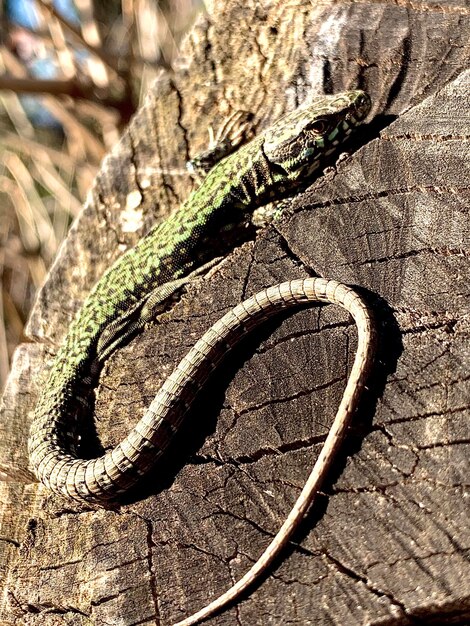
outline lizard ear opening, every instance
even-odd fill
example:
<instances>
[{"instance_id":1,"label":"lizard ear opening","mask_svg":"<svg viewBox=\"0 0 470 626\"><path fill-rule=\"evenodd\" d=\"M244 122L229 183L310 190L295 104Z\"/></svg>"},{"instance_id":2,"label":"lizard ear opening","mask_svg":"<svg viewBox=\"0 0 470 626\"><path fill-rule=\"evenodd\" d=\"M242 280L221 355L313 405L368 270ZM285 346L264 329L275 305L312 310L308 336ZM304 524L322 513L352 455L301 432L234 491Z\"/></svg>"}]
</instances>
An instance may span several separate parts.
<instances>
[{"instance_id":1,"label":"lizard ear opening","mask_svg":"<svg viewBox=\"0 0 470 626\"><path fill-rule=\"evenodd\" d=\"M298 168L298 163L303 160L303 154L306 147L303 142L295 138L290 141L286 141L279 143L275 138L271 139L267 137L263 146L263 150L266 158L269 162L272 171L285 176L289 176L292 172Z\"/></svg>"},{"instance_id":2,"label":"lizard ear opening","mask_svg":"<svg viewBox=\"0 0 470 626\"><path fill-rule=\"evenodd\" d=\"M267 157L269 164L270 169L273 173L282 175L284 177L288 176L289 172L284 163L284 159L280 157L277 158L280 159L276 161L271 158L273 157Z\"/></svg>"}]
</instances>

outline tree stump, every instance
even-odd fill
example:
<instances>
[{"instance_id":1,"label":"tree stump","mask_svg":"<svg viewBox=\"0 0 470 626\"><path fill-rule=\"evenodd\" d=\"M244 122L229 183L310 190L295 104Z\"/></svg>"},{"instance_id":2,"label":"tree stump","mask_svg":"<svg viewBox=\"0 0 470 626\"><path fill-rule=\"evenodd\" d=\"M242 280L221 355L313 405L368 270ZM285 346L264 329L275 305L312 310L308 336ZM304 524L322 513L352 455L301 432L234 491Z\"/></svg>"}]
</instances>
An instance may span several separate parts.
<instances>
[{"instance_id":1,"label":"tree stump","mask_svg":"<svg viewBox=\"0 0 470 626\"><path fill-rule=\"evenodd\" d=\"M230 2L214 2L188 35L179 66L171 77L162 74L116 149L105 160L88 201L62 249L32 313L28 333L36 341L19 347L3 401L0 446L2 510L0 624L5 625L168 625L192 613L229 587L258 557L288 513L320 449L341 396L355 349L355 328L346 315L335 307L312 308L269 322L239 347L197 400L182 433L163 460L131 496L114 509L85 508L53 496L29 476L26 443L31 414L46 365L91 286L118 255L184 200L192 186L184 161L206 147L208 126L217 129L234 110L251 111L258 131L313 94L363 87L375 103L369 123L358 132L348 156L291 201L283 219L233 251L209 276L194 283L158 322L110 358L100 378L95 410L96 427L103 446L113 446L130 430L174 366L209 325L239 301L267 285L312 273L359 286L375 311L380 340L376 367L368 392L325 489L282 558L242 602L206 622L212 624L371 624L464 623L470 618L468 509L464 491L469 469L468 378L469 349L468 252L470 75L468 7L458 1L442 3Z\"/></svg>"}]
</instances>

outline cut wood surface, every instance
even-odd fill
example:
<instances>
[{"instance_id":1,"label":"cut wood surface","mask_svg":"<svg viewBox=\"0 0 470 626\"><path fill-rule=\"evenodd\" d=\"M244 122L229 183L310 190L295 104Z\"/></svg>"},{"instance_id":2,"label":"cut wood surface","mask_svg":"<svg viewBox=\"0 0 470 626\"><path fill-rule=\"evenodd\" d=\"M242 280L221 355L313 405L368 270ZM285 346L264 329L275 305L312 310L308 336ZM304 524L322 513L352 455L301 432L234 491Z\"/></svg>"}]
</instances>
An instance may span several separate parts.
<instances>
[{"instance_id":1,"label":"cut wood surface","mask_svg":"<svg viewBox=\"0 0 470 626\"><path fill-rule=\"evenodd\" d=\"M29 476L26 443L32 408L47 364L92 285L115 258L185 199L193 185L184 161L207 147L209 125L216 131L233 111L252 111L256 131L315 94L359 87L370 93L374 104L371 118L349 147L350 154L290 202L284 218L238 248L207 277L194 283L159 321L110 358L101 375L95 410L96 429L104 448L116 444L136 422L167 375L209 325L241 300L271 283L316 274L358 286L375 311L381 344L370 388L324 491L281 560L243 601L206 623L217 625L469 623L470 587L468 504L469 444L469 188L470 134L469 7L462 2L431 3L279 2L213 2L188 36L178 68L153 84L146 102L111 155L106 157L88 202L65 243L31 315L28 333L36 342L19 347L4 398L0 426L0 521L0 625L168 625L199 609L243 575L279 528L305 481L339 403L355 349L355 327L337 307L313 308L269 322L237 349L198 399L177 442L140 487L113 509L85 508L49 494Z\"/></svg>"}]
</instances>

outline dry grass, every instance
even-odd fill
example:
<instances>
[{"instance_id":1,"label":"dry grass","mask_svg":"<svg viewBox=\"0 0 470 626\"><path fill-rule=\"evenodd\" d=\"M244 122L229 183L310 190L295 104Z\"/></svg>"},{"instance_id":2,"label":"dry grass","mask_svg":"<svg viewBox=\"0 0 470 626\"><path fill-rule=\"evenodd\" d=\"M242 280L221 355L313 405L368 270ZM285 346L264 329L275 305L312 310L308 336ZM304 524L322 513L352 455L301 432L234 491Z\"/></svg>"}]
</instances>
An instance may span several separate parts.
<instances>
[{"instance_id":1,"label":"dry grass","mask_svg":"<svg viewBox=\"0 0 470 626\"><path fill-rule=\"evenodd\" d=\"M181 35L188 28L197 8L190 0L177 0L158 4L150 0L124 0L110 4L116 13L109 11L106 3L97 3L95 11L91 0L75 0L80 26L74 25L58 13L47 0L35 0L40 20L37 28L29 30L2 20L3 36L0 45L0 389L4 386L15 346L24 339L23 329L36 292L46 278L48 269L72 221L79 211L102 158L116 141L149 83L161 69L171 67ZM28 110L23 94L34 95L36 111L46 112L58 122L56 128L38 126ZM51 59L55 66L53 79L43 80L32 75L32 62L38 58Z\"/></svg>"}]
</instances>

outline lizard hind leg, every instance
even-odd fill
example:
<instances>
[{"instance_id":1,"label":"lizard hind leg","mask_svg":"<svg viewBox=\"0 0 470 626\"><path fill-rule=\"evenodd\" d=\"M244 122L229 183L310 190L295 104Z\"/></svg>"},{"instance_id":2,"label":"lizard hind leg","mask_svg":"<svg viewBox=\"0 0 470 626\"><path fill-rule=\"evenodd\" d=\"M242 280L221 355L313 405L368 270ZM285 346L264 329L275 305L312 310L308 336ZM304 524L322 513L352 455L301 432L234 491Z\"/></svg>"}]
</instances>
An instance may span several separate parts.
<instances>
[{"instance_id":1,"label":"lizard hind leg","mask_svg":"<svg viewBox=\"0 0 470 626\"><path fill-rule=\"evenodd\" d=\"M207 272L220 262L221 257L217 257L197 268L187 275L164 283L153 289L124 313L108 324L98 340L96 361L101 364L118 348L126 343L149 323L155 319L157 315L167 308L169 301L181 288Z\"/></svg>"}]
</instances>

